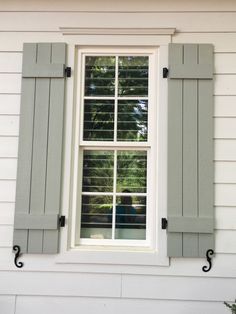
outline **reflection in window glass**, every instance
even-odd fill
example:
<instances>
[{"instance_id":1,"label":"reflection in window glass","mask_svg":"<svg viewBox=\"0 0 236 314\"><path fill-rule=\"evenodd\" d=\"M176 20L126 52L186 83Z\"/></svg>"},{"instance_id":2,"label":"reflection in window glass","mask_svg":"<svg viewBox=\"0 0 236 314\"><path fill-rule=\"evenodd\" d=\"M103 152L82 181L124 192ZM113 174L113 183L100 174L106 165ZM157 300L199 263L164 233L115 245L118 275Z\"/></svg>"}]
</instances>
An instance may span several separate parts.
<instances>
[{"instance_id":1,"label":"reflection in window glass","mask_svg":"<svg viewBox=\"0 0 236 314\"><path fill-rule=\"evenodd\" d=\"M148 104L146 100L119 100L118 103L118 112L117 135L117 141L147 141L147 128L148 108Z\"/></svg>"},{"instance_id":2,"label":"reflection in window glass","mask_svg":"<svg viewBox=\"0 0 236 314\"><path fill-rule=\"evenodd\" d=\"M146 179L147 159L147 155L146 151L118 151L117 156L117 192L122 192L127 189L132 193L146 193Z\"/></svg>"},{"instance_id":3,"label":"reflection in window glass","mask_svg":"<svg viewBox=\"0 0 236 314\"><path fill-rule=\"evenodd\" d=\"M128 190L124 190L125 194L116 198L116 239L145 239L146 237L145 233L146 229L146 197L142 197L134 195L127 195Z\"/></svg>"},{"instance_id":4,"label":"reflection in window glass","mask_svg":"<svg viewBox=\"0 0 236 314\"><path fill-rule=\"evenodd\" d=\"M83 127L84 134L83 139L87 141L112 141L114 136L114 101L108 100L84 100L84 129Z\"/></svg>"},{"instance_id":5,"label":"reflection in window glass","mask_svg":"<svg viewBox=\"0 0 236 314\"><path fill-rule=\"evenodd\" d=\"M85 96L114 96L115 86L115 57L109 56L107 57L103 56L86 56L85 61Z\"/></svg>"},{"instance_id":6,"label":"reflection in window glass","mask_svg":"<svg viewBox=\"0 0 236 314\"><path fill-rule=\"evenodd\" d=\"M85 150L83 156L83 178L82 191L81 214L81 238L96 238L107 239L113 236L117 239L146 239L146 189L147 155L147 151L116 150ZM116 177L116 185L114 185L114 177ZM110 192L110 196L105 194ZM113 168L116 163L117 167Z\"/></svg>"},{"instance_id":7,"label":"reflection in window glass","mask_svg":"<svg viewBox=\"0 0 236 314\"><path fill-rule=\"evenodd\" d=\"M107 151L89 150L85 150L83 158L83 177L82 192L113 192L113 171L114 157L113 152Z\"/></svg>"},{"instance_id":8,"label":"reflection in window glass","mask_svg":"<svg viewBox=\"0 0 236 314\"><path fill-rule=\"evenodd\" d=\"M112 235L112 196L107 196L105 195L101 196L97 195L93 196L89 195L82 195L82 202L81 225L81 238L111 239Z\"/></svg>"},{"instance_id":9,"label":"reflection in window glass","mask_svg":"<svg viewBox=\"0 0 236 314\"><path fill-rule=\"evenodd\" d=\"M148 96L148 57L142 56L129 56L125 57L119 57L119 64L118 85L119 83L118 92L118 96Z\"/></svg>"}]
</instances>

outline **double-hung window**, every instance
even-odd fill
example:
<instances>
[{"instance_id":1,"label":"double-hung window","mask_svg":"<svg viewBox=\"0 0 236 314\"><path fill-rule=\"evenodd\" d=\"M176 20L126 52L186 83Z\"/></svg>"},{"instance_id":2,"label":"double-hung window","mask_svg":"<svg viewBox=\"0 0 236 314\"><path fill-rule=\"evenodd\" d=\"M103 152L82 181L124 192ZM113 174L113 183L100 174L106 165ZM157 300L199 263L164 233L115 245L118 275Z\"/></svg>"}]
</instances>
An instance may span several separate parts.
<instances>
[{"instance_id":1,"label":"double-hung window","mask_svg":"<svg viewBox=\"0 0 236 314\"><path fill-rule=\"evenodd\" d=\"M91 245L150 246L153 232L153 215L156 209L155 204L156 132L156 86L155 71L157 59L156 51L151 49L115 49L80 49L78 56L81 73L79 80L79 95L77 103L80 107L80 127L78 137L79 142L77 188L75 245Z\"/></svg>"}]
</instances>

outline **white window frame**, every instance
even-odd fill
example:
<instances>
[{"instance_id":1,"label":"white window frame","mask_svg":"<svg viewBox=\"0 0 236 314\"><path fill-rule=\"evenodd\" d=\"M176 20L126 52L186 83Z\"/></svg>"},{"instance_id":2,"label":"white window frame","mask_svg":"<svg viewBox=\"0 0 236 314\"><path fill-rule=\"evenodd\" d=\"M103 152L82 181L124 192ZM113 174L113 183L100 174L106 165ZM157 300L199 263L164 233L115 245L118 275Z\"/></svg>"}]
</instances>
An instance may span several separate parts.
<instances>
[{"instance_id":1,"label":"white window frame","mask_svg":"<svg viewBox=\"0 0 236 314\"><path fill-rule=\"evenodd\" d=\"M73 234L73 225L75 226L71 209L73 202L72 192L74 188L73 183L73 175L75 172L75 161L78 151L78 146L75 145L75 135L79 126L76 122L78 111L76 112L76 100L74 97L77 93L75 76L70 79L67 84L65 133L64 148L64 163L62 195L62 213L68 217L66 227L61 229L61 242L60 253L55 262L64 264L73 263L127 265L154 265L169 266L169 260L167 253L167 238L166 231L161 230L161 218L166 216L166 202L167 160L167 80L162 78L162 68L167 66L168 62L168 44L171 40L171 36L154 36L143 45L141 41L142 35L134 41L134 36L123 36L123 41L119 38L111 45L116 47L131 46L133 49L142 47L158 51L158 61L156 86L159 91L157 95L157 122L158 126L157 137L158 146L157 149L158 153L156 173L157 181L157 185L156 189L157 197L155 206L156 210L154 237L158 239L154 245L148 247L122 246L89 246L85 245L76 247L71 246L71 241ZM90 47L95 48L101 47L101 45L91 45L91 38L88 40L81 36L68 36L69 48L68 63L76 64L75 70L78 65L77 60L77 50ZM104 46L107 44L107 40L103 40ZM102 36L98 36L98 44ZM80 43L79 47L76 42Z\"/></svg>"},{"instance_id":2,"label":"white window frame","mask_svg":"<svg viewBox=\"0 0 236 314\"><path fill-rule=\"evenodd\" d=\"M157 49L143 48L117 47L98 47L94 48L84 48L78 49L78 67L77 71L78 75L78 91L77 106L78 111L76 117L77 120L76 125L80 126L75 136L75 147L80 149L76 152L78 163L75 159L75 168L78 174L74 179L73 201L72 210L72 221L76 221L76 225L71 226L72 233L71 238L71 247L75 248L79 245L99 245L147 247L152 248L155 246L153 224L155 220L155 189L156 185L154 176L150 172L155 171L156 143L155 137L156 131L156 94L155 82L157 81L157 73L152 69L156 68L157 56ZM147 211L146 234L146 240L123 240L80 239L80 231L79 229L81 214L79 210L81 206L81 193L82 163L83 158L82 153L83 148L91 150L110 150L114 151L121 150L143 150L147 152L147 182L146 205ZM148 99L148 142L100 141L83 141L83 134L84 98L83 92L85 71L84 70L85 62L84 58L88 55L93 56L126 56L130 55L139 56L149 56L149 73L148 80L149 84L148 88L150 92L146 98ZM116 133L116 122L114 128L114 133ZM121 99L127 99L125 96ZM74 242L79 243L77 246ZM141 97L133 97L137 99ZM97 99L99 97L93 97Z\"/></svg>"}]
</instances>

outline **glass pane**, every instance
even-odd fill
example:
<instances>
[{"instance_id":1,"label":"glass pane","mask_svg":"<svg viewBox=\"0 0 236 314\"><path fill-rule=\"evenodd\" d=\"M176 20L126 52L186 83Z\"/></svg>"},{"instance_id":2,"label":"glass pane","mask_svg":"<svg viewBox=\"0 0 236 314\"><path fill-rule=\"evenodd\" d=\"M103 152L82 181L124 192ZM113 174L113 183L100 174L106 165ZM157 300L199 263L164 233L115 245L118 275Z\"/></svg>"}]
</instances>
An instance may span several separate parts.
<instances>
[{"instance_id":1,"label":"glass pane","mask_svg":"<svg viewBox=\"0 0 236 314\"><path fill-rule=\"evenodd\" d=\"M118 102L118 107L117 138L118 141L147 141L147 134L148 128L147 130L148 108L148 102L145 100L123 100Z\"/></svg>"},{"instance_id":2,"label":"glass pane","mask_svg":"<svg viewBox=\"0 0 236 314\"><path fill-rule=\"evenodd\" d=\"M117 192L134 193L146 193L146 179L147 159L147 155L146 151L118 151L117 156Z\"/></svg>"},{"instance_id":3,"label":"glass pane","mask_svg":"<svg viewBox=\"0 0 236 314\"><path fill-rule=\"evenodd\" d=\"M118 73L118 96L148 96L148 56L128 56L126 57L119 57L118 64L119 68Z\"/></svg>"},{"instance_id":4,"label":"glass pane","mask_svg":"<svg viewBox=\"0 0 236 314\"><path fill-rule=\"evenodd\" d=\"M107 239L110 239L112 235L112 212L113 208L112 203L112 196L100 196L82 195L81 222L81 238Z\"/></svg>"},{"instance_id":5,"label":"glass pane","mask_svg":"<svg viewBox=\"0 0 236 314\"><path fill-rule=\"evenodd\" d=\"M82 192L113 192L113 174L114 156L113 152L109 151L85 150L83 158L83 177Z\"/></svg>"},{"instance_id":6,"label":"glass pane","mask_svg":"<svg viewBox=\"0 0 236 314\"><path fill-rule=\"evenodd\" d=\"M114 96L115 86L115 57L95 56L86 56L85 59L85 96Z\"/></svg>"},{"instance_id":7,"label":"glass pane","mask_svg":"<svg viewBox=\"0 0 236 314\"><path fill-rule=\"evenodd\" d=\"M124 194L124 195L120 196L116 198L116 228L115 235L116 239L140 239L144 240L146 237L146 197L143 197Z\"/></svg>"},{"instance_id":8,"label":"glass pane","mask_svg":"<svg viewBox=\"0 0 236 314\"><path fill-rule=\"evenodd\" d=\"M112 141L114 136L114 102L110 100L84 100L84 132L83 139L89 141Z\"/></svg>"}]
</instances>

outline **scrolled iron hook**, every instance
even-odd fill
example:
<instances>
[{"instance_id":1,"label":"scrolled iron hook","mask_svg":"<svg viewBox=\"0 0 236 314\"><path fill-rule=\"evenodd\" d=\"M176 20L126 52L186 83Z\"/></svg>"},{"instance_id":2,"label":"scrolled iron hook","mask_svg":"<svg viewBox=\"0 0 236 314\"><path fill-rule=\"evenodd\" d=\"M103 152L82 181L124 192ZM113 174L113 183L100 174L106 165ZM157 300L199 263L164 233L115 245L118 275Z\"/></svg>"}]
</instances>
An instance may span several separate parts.
<instances>
[{"instance_id":1,"label":"scrolled iron hook","mask_svg":"<svg viewBox=\"0 0 236 314\"><path fill-rule=\"evenodd\" d=\"M212 256L214 255L214 251L212 249L208 249L210 250L207 250L206 255L207 261L209 264L209 266L203 266L202 268L203 272L209 272L211 270L212 266Z\"/></svg>"},{"instance_id":2,"label":"scrolled iron hook","mask_svg":"<svg viewBox=\"0 0 236 314\"><path fill-rule=\"evenodd\" d=\"M16 253L15 254L14 262L16 267L18 268L22 268L24 264L23 262L18 262L18 258L19 258L21 254L20 250L21 252L20 246L16 245L15 246L14 244L13 249Z\"/></svg>"}]
</instances>

